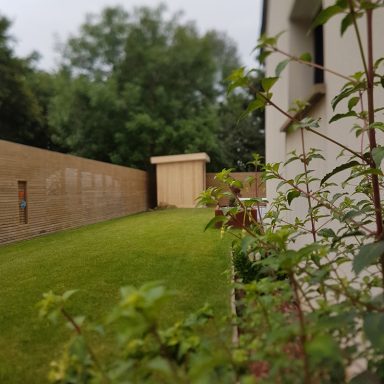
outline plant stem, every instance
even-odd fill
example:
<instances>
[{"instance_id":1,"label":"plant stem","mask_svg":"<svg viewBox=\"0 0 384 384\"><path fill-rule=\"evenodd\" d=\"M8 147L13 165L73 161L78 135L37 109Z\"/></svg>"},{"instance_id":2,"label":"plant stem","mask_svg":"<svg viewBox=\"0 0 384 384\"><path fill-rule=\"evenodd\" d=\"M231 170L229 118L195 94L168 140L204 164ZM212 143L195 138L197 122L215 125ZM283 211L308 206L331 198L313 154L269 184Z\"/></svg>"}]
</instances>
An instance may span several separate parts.
<instances>
[{"instance_id":1,"label":"plant stem","mask_svg":"<svg viewBox=\"0 0 384 384\"><path fill-rule=\"evenodd\" d=\"M259 219L263 233L264 233L264 225L263 218L261 214L260 204L257 200L257 211ZM259 183L260 179L258 173L257 175L257 171L256 173L255 184L256 196L259 196Z\"/></svg>"},{"instance_id":2,"label":"plant stem","mask_svg":"<svg viewBox=\"0 0 384 384\"><path fill-rule=\"evenodd\" d=\"M373 10L369 8L366 12L367 20L367 49L368 63L367 63L360 33L357 23L353 0L348 0L351 14L353 19L353 23L358 42L360 52L367 80L368 115L368 122L369 126L375 121L374 104L374 80L373 57L373 29L372 20ZM372 179L373 201L375 209L376 229L376 239L378 240L383 238L383 219L381 210L380 189L378 177L376 174L372 174ZM377 147L375 130L368 128L368 134L370 149L370 167L373 169L377 168L372 158L372 151ZM381 256L381 261L383 277L383 285L384 283L384 255Z\"/></svg>"},{"instance_id":3,"label":"plant stem","mask_svg":"<svg viewBox=\"0 0 384 384\"><path fill-rule=\"evenodd\" d=\"M304 315L301 304L301 300L300 300L298 284L294 276L293 272L289 272L289 278L291 282L293 289L298 310L298 314L300 327L300 341L302 348L303 353L304 373L304 384L311 384L312 381L311 378L309 366L309 358L306 349L307 336Z\"/></svg>"},{"instance_id":4,"label":"plant stem","mask_svg":"<svg viewBox=\"0 0 384 384\"><path fill-rule=\"evenodd\" d=\"M95 365L101 374L103 378L103 382L106 383L110 383L110 379L108 377L105 373L102 367L93 351L88 344L85 341L85 345L88 352ZM65 318L73 327L75 331L79 336L83 336L84 337L81 327L77 324L73 317L63 308L61 308L61 312L62 314Z\"/></svg>"},{"instance_id":5,"label":"plant stem","mask_svg":"<svg viewBox=\"0 0 384 384\"><path fill-rule=\"evenodd\" d=\"M373 27L372 22L373 10L368 8L366 15L367 15L367 35L368 57L368 69L366 70L367 80L368 113L368 119L369 127L375 122L374 101L374 75L373 52ZM373 201L375 209L376 225L377 229L376 238L378 240L382 240L384 236L383 227L383 221L380 194L380 187L378 177L376 174L372 174ZM368 133L371 158L371 168L376 168L376 165L372 157L372 152L377 146L375 129L368 128ZM384 289L384 254L382 254L380 258L382 277L382 283Z\"/></svg>"},{"instance_id":6,"label":"plant stem","mask_svg":"<svg viewBox=\"0 0 384 384\"><path fill-rule=\"evenodd\" d=\"M354 78L346 76L333 70L332 70L321 65L313 62L303 60L286 52L283 51L276 47L272 46L270 46L271 49L289 58L294 61L305 65L310 67L319 69L332 74L339 77L349 81L352 82L356 83L356 81Z\"/></svg>"},{"instance_id":7,"label":"plant stem","mask_svg":"<svg viewBox=\"0 0 384 384\"><path fill-rule=\"evenodd\" d=\"M305 127L306 130L315 134L331 142L349 152L362 160L366 163L370 162L363 156L357 152L339 142L309 127ZM300 123L300 121L295 118L281 108L270 99L260 92L256 91L258 94L272 106L294 123Z\"/></svg>"},{"instance_id":8,"label":"plant stem","mask_svg":"<svg viewBox=\"0 0 384 384\"><path fill-rule=\"evenodd\" d=\"M335 206L329 202L322 199L316 196L312 193L309 193L309 195L312 199L316 201L323 206L328 209L332 212L337 213L337 214L342 216L343 212ZM367 235L373 235L375 232L372 231L368 228L363 225L352 218L347 219L359 228L365 230L367 233ZM298 186L292 183L288 183L290 185L305 196L308 196L308 192L304 190ZM279 174L280 173L273 172L274 175L279 179L287 182L289 181Z\"/></svg>"},{"instance_id":9,"label":"plant stem","mask_svg":"<svg viewBox=\"0 0 384 384\"><path fill-rule=\"evenodd\" d=\"M339 142L338 142L335 140L309 127L304 128L308 131L313 133L340 147L354 155L362 160L366 163L369 163L369 161L362 155L355 151L351 149Z\"/></svg>"},{"instance_id":10,"label":"plant stem","mask_svg":"<svg viewBox=\"0 0 384 384\"><path fill-rule=\"evenodd\" d=\"M307 160L305 146L304 135L303 128L301 128L301 138L302 148L303 160L305 176L305 182L307 193L308 208L309 210L311 225L311 230L314 243L315 242L317 241L316 232L315 221L313 215L312 206L311 202L309 185L308 176Z\"/></svg>"},{"instance_id":11,"label":"plant stem","mask_svg":"<svg viewBox=\"0 0 384 384\"><path fill-rule=\"evenodd\" d=\"M360 32L357 23L356 14L354 6L353 0L348 0L351 15L352 15L353 24L358 43L360 54L363 64L365 73L368 74L368 69L363 46Z\"/></svg>"},{"instance_id":12,"label":"plant stem","mask_svg":"<svg viewBox=\"0 0 384 384\"><path fill-rule=\"evenodd\" d=\"M367 80L368 111L368 122L370 126L375 121L374 104L374 81L373 58L373 54L372 13L372 9L367 9L367 25L368 59ZM383 221L381 209L380 190L378 177L376 174L372 174L373 200L375 209L377 232L376 239L383 239ZM375 129L368 129L371 156L372 156L372 152L377 146ZM372 168L377 168L372 158L371 165ZM382 255L383 277L384 279L384 259Z\"/></svg>"}]
</instances>

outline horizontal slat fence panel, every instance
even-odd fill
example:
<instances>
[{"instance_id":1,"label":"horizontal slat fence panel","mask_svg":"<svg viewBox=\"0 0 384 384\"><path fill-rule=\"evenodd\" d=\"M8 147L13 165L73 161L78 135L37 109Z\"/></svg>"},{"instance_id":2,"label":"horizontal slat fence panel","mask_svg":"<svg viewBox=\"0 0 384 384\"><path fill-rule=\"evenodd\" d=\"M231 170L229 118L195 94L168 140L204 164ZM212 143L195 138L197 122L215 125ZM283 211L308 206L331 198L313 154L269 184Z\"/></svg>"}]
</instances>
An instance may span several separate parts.
<instances>
[{"instance_id":1,"label":"horizontal slat fence panel","mask_svg":"<svg viewBox=\"0 0 384 384\"><path fill-rule=\"evenodd\" d=\"M26 146L0 140L0 243L4 243L31 238L38 235L81 226L131 214L145 211L149 208L148 195L148 174L143 171ZM26 213L27 223L22 223L21 206L23 198L22 193L18 188L23 185L26 181Z\"/></svg>"}]
</instances>

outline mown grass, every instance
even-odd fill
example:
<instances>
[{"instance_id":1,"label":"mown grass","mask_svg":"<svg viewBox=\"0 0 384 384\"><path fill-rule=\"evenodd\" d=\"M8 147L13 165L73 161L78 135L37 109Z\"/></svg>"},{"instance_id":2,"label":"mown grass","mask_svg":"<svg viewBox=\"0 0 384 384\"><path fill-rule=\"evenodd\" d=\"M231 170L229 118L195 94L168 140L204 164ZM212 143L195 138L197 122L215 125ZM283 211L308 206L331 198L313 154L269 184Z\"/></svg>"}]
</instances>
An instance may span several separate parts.
<instances>
[{"instance_id":1,"label":"mown grass","mask_svg":"<svg viewBox=\"0 0 384 384\"><path fill-rule=\"evenodd\" d=\"M214 230L203 232L204 225L212 216L212 211L207 209L175 209L140 214L30 240L11 245L0 247L0 383L45 383L49 362L57 356L68 337L68 331L62 326L52 326L38 319L36 305L43 293L52 290L58 293L75 288L80 290L73 298L73 312L85 314L92 320L101 319L118 300L119 287L127 285L138 286L147 281L160 280L169 288L178 290L179 294L163 310L163 321L168 322L176 320L209 302L219 316L229 312L229 286L226 271L228 267L229 240L220 241L218 232Z\"/></svg>"}]
</instances>

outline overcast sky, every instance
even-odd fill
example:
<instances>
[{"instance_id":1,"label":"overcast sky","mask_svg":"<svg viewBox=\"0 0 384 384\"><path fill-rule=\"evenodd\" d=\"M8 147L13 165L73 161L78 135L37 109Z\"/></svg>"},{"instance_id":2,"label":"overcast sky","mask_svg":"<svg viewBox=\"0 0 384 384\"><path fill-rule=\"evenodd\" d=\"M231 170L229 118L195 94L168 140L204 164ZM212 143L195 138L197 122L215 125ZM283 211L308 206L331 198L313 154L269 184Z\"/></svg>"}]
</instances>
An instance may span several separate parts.
<instances>
[{"instance_id":1,"label":"overcast sky","mask_svg":"<svg viewBox=\"0 0 384 384\"><path fill-rule=\"evenodd\" d=\"M143 5L156 6L161 2L156 0L9 0L0 0L0 14L4 15L12 21L11 34L16 38L15 51L20 56L25 56L34 50L38 51L42 56L40 63L40 67L47 70L53 69L57 55L55 51L55 36L64 41L69 34L76 34L79 26L85 19L85 13L97 13L106 6L121 5L128 10L134 7ZM194 20L201 32L211 29L226 31L229 36L235 40L243 63L248 66L254 66L254 61L251 52L255 45L260 28L262 0L167 0L162 2L166 4L172 13L180 10L184 10L184 20Z\"/></svg>"}]
</instances>

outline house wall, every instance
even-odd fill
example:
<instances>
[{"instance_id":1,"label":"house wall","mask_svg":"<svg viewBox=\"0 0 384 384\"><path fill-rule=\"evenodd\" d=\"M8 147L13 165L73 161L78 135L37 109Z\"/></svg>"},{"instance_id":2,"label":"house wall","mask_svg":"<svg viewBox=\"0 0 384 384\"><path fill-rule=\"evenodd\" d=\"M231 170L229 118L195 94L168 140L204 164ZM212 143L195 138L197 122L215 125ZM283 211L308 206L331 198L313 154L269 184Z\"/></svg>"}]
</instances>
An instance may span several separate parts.
<instances>
[{"instance_id":1,"label":"house wall","mask_svg":"<svg viewBox=\"0 0 384 384\"><path fill-rule=\"evenodd\" d=\"M296 55L305 52L313 53L308 33L311 15L307 21L301 14L298 20L292 11L303 10L307 0L269 0L266 18L266 34L271 37L282 31L286 31L279 40L278 46L282 50ZM340 103L335 113L331 107L331 101L339 92L345 81L329 73L325 73L325 96L308 115L315 118L321 118L318 131L359 151L362 145L367 145L367 137L356 139L351 129L356 120L349 118L330 124L328 122L334 114L346 112L347 108L345 103ZM362 69L361 59L359 59L357 42L352 27L347 31L343 37L340 36L340 26L341 16L336 16L324 25L324 60L325 66L345 75L350 75ZM272 107L268 107L266 111L266 162L283 162L287 160L289 152L293 151L302 152L301 133L297 131L293 133L281 132L281 128L286 120L284 116ZM310 95L313 84L308 68L295 63L290 63L282 75L281 79L272 89L274 102L284 110L288 110L295 97L305 99ZM340 150L338 146L311 133L304 132L305 149L316 148L321 150L326 160L313 162L312 168L316 171L316 177L321 177L335 168ZM384 47L381 40L384 35L384 10L376 12L374 23L374 41L375 59L384 55ZM273 54L267 59L266 70L267 76L275 76L275 67L285 57L280 54ZM303 165L298 163L292 163L284 169L284 177L291 178L303 171ZM306 211L304 204L294 204L292 212L287 216L302 216ZM272 181L267 183L267 198L272 199L276 194L276 182ZM384 93L381 88L376 95L376 106L384 106ZM364 19L360 19L359 23L364 43L366 39ZM333 4L333 0L323 0L323 7ZM337 183L345 175L341 174L332 179ZM383 144L383 133L378 133L378 142ZM312 0L313 6L317 8L318 0ZM378 118L383 121L382 115L378 114Z\"/></svg>"},{"instance_id":2,"label":"house wall","mask_svg":"<svg viewBox=\"0 0 384 384\"><path fill-rule=\"evenodd\" d=\"M287 118L270 107L265 110L266 162L271 163L284 161L286 152L286 133L279 131ZM282 31L287 31L279 38L279 46L284 50L289 50L290 38L289 34L290 24L288 16L293 4L293 0L286 0L282 1L278 0L269 0L266 18L266 24L267 28L265 32L268 36L272 36L276 35ZM282 109L287 110L289 107L289 93L290 95L289 79L287 75L287 71L284 71L280 80L274 85L273 90L274 100ZM275 76L275 69L278 63L284 59L280 54L274 54L268 57L266 65L266 76L271 77ZM266 192L268 200L272 199L275 195L277 182L271 181L267 183L267 190Z\"/></svg>"},{"instance_id":3,"label":"house wall","mask_svg":"<svg viewBox=\"0 0 384 384\"><path fill-rule=\"evenodd\" d=\"M304 31L309 25L308 21L298 20L292 20L292 10L303 13L304 8L311 3L317 6L315 0L268 0L267 16L265 22L267 35L272 36L283 30L287 31L279 41L279 48L290 53L299 54L307 51L311 52L311 48L308 44L308 36ZM357 139L351 129L357 121L353 118L346 118L331 124L328 123L334 114L348 112L346 102L341 102L336 111L332 110L331 101L339 92L346 81L330 73L325 73L324 79L326 92L324 98L310 111L309 116L316 118L321 118L319 132L358 151L365 147L369 143L366 135ZM324 25L324 61L325 67L347 76L363 69L356 39L353 28L349 28L343 37L340 36L340 24L342 16L336 16ZM301 131L290 133L280 131L284 117L272 107L268 107L266 111L266 162L285 162L288 157L288 153L294 150L298 153L302 153ZM282 109L287 110L294 97L301 97L305 99L310 88L310 80L305 68L300 70L298 64L289 64L289 68L282 74L282 78L272 90L274 95L273 99ZM341 151L340 147L312 133L304 132L305 149L316 148L322 150L325 161L314 161L309 167L314 171L311 175L320 178L332 170L346 158L337 160L338 155ZM375 11L374 26L374 60L384 56L384 46L382 42L384 34L384 10ZM305 199L296 199L291 206L292 210L286 213L287 221L291 222L296 217L304 217L308 209ZM288 164L283 173L286 178L291 179L304 171L303 164L297 162ZM275 67L284 57L277 54L269 57L266 64L267 76L274 76ZM341 183L348 171L344 171L332 177L335 186L334 191L341 192L349 192L348 187L344 188ZM338 267L339 275L355 278L350 263L345 263ZM384 107L384 95L383 88L376 90L375 101L377 107ZM360 362L349 367L348 374L352 376L362 371L365 361ZM267 197L271 199L276 196L276 182L267 182ZM365 19L358 19L364 47L366 47ZM310 234L306 240L302 238L293 245L299 247L306 243L313 241ZM323 8L334 4L334 0L322 0ZM384 139L382 132L377 132L377 141L383 145ZM382 111L376 115L377 121L384 121ZM326 226L336 225L330 223ZM367 104L365 99L365 109Z\"/></svg>"},{"instance_id":4,"label":"house wall","mask_svg":"<svg viewBox=\"0 0 384 384\"><path fill-rule=\"evenodd\" d=\"M12 143L0 140L0 244L29 238L43 234L80 226L147 210L148 206L148 177L146 172L54 152ZM19 208L20 200L18 189L18 182L26 182L26 196L27 204L25 217L24 211ZM21 223L25 218L27 223Z\"/></svg>"}]
</instances>

